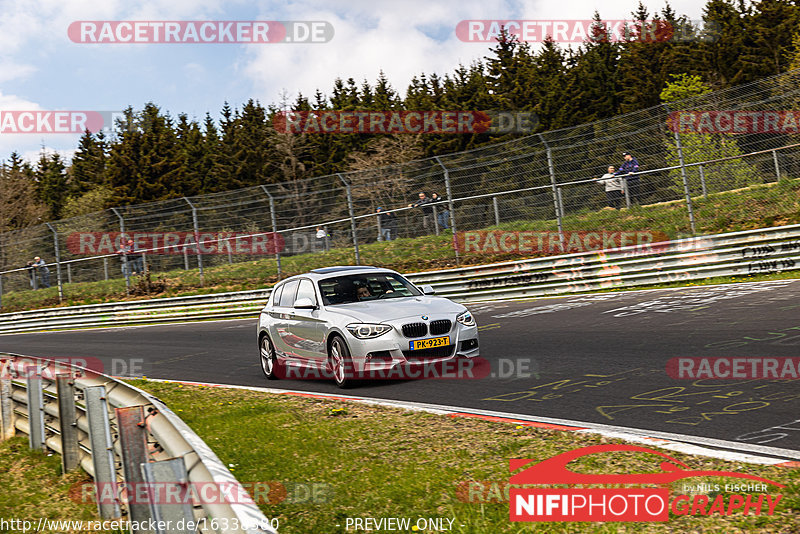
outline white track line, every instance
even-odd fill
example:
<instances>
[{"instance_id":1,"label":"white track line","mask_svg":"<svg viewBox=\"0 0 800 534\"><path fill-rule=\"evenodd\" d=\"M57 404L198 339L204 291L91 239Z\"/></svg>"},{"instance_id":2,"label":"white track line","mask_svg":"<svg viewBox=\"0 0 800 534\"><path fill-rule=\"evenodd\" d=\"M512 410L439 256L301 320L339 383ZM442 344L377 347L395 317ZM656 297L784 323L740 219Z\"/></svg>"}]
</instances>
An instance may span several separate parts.
<instances>
[{"instance_id":1,"label":"white track line","mask_svg":"<svg viewBox=\"0 0 800 534\"><path fill-rule=\"evenodd\" d=\"M559 430L598 434L608 437L656 446L666 449L693 455L706 456L725 460L757 464L791 467L800 467L800 451L687 435L553 418L435 404L390 400L367 397L304 391L175 380L146 378L150 381L235 389L327 399L352 401L374 405L387 406L444 415L471 417L537 426ZM717 447L725 450L712 449L707 447Z\"/></svg>"}]
</instances>

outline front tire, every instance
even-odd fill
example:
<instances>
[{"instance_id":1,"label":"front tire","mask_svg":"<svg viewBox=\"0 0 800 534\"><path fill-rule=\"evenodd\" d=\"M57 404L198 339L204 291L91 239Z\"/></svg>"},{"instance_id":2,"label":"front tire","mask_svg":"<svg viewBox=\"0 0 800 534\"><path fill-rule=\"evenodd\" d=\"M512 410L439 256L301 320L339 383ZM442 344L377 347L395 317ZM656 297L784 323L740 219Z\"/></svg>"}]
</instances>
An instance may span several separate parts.
<instances>
[{"instance_id":1,"label":"front tire","mask_svg":"<svg viewBox=\"0 0 800 534\"><path fill-rule=\"evenodd\" d=\"M262 371L268 380L274 380L278 379L276 372L278 366L278 362L275 349L268 335L264 334L261 338L259 345L260 355L260 359Z\"/></svg>"},{"instance_id":2,"label":"front tire","mask_svg":"<svg viewBox=\"0 0 800 534\"><path fill-rule=\"evenodd\" d=\"M338 387L344 389L353 386L355 382L354 377L354 368L350 352L344 339L337 335L331 340L329 351L328 366Z\"/></svg>"}]
</instances>

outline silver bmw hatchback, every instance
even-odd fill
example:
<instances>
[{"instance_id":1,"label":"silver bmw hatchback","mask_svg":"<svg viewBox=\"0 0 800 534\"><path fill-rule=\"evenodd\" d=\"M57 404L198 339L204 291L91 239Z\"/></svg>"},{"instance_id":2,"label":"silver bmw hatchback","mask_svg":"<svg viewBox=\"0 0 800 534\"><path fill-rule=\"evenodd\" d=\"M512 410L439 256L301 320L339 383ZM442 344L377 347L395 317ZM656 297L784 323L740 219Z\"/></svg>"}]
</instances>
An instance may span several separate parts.
<instances>
[{"instance_id":1,"label":"silver bmw hatchback","mask_svg":"<svg viewBox=\"0 0 800 534\"><path fill-rule=\"evenodd\" d=\"M479 353L477 324L467 308L448 299L436 296L431 286L417 287L397 272L382 268L359 266L340 266L312 270L308 273L289 278L276 285L266 305L261 311L258 326L258 338L261 366L267 379L288 378L332 378L339 387L344 388L365 377L381 377L412 378L420 376L419 369L434 364L478 357Z\"/></svg>"}]
</instances>

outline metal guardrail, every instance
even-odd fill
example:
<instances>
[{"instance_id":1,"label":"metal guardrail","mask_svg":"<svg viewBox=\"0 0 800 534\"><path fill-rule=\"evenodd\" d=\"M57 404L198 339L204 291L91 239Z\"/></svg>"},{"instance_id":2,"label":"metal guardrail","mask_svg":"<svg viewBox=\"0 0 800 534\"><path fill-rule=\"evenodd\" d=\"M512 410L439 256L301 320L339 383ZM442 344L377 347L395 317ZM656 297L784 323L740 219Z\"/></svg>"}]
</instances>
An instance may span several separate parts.
<instances>
[{"instance_id":1,"label":"metal guardrail","mask_svg":"<svg viewBox=\"0 0 800 534\"><path fill-rule=\"evenodd\" d=\"M410 274L405 275L416 284L431 284L441 296L466 303L543 296L565 293L693 280L702 278L775 272L800 268L800 224L747 231L697 237L645 245L634 245L605 250L544 257L462 268ZM180 320L214 319L256 316L271 292L271 288L258 290L130 302L101 304L0 314L0 334L52 329L169 322Z\"/></svg>"},{"instance_id":2,"label":"metal guardrail","mask_svg":"<svg viewBox=\"0 0 800 534\"><path fill-rule=\"evenodd\" d=\"M61 455L64 472L81 467L95 479L95 494L99 512L103 520L124 517L139 524L153 520L172 521L170 529L156 528L155 532L214 532L260 534L277 532L249 496L246 491L208 446L176 415L161 401L144 391L91 369L75 365L75 360L49 360L0 352L0 416L2 432L0 439L8 439L18 432L28 436L31 449L53 450ZM179 496L178 503L144 497L150 490L154 494ZM196 522L197 528L175 529L179 520ZM213 489L213 497L206 491L196 494L197 487ZM154 532L140 529L134 532Z\"/></svg>"}]
</instances>

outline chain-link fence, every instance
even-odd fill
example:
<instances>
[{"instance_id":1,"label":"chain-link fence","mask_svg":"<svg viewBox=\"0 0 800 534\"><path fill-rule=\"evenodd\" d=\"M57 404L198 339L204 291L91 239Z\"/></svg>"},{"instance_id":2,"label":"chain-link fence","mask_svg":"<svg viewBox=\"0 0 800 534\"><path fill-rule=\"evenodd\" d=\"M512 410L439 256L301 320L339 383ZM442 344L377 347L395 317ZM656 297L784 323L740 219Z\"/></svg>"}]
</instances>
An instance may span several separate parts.
<instances>
[{"instance_id":1,"label":"chain-link fence","mask_svg":"<svg viewBox=\"0 0 800 534\"><path fill-rule=\"evenodd\" d=\"M602 219L593 216L615 203L621 208L632 207L627 216L648 217L638 206L672 202L678 208L670 214L668 237L693 234L707 218L720 217L717 209L694 209L694 199L738 189L758 190L758 206L786 201L782 188L767 185L800 177L800 111L800 71L793 71L752 83L576 127L552 131L466 151L392 166L118 208L0 234L0 294L58 283L60 298L65 284L126 278L126 282L146 268L152 272L192 270L201 284L206 268L273 257L280 277L282 257L334 249L352 250L351 263L369 264L381 260L358 246L381 240L484 229L500 225L528 227L550 232L597 231ZM638 173L621 176L622 191L608 196L599 177L623 161L622 152L629 152L639 163ZM136 238L127 254L119 254L128 237ZM428 201L437 193L439 200L417 206L422 191ZM38 255L47 267L27 264ZM453 247L453 259L458 263L459 247Z\"/></svg>"}]
</instances>

